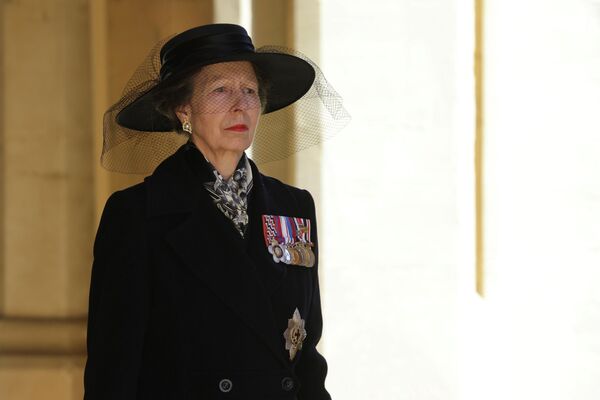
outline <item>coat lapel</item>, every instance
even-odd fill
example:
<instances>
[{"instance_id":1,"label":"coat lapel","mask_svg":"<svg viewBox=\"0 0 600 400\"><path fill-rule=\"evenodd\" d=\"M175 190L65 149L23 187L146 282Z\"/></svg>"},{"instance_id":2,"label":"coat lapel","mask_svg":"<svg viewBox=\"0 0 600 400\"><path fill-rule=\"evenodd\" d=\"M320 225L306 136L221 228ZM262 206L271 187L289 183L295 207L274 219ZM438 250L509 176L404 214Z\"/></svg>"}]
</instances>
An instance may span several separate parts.
<instances>
[{"instance_id":1,"label":"coat lapel","mask_svg":"<svg viewBox=\"0 0 600 400\"><path fill-rule=\"evenodd\" d=\"M209 195L202 186L204 178L192 170L183 148L171 157L148 179L149 213L153 215L185 212L189 214L188 219L166 234L166 240L188 268L199 278L255 332L272 352L283 364L287 365L282 345L281 333L277 331L270 299L267 291L257 275L257 267L253 259L246 252L243 240L230 222L214 205Z\"/></svg>"}]
</instances>

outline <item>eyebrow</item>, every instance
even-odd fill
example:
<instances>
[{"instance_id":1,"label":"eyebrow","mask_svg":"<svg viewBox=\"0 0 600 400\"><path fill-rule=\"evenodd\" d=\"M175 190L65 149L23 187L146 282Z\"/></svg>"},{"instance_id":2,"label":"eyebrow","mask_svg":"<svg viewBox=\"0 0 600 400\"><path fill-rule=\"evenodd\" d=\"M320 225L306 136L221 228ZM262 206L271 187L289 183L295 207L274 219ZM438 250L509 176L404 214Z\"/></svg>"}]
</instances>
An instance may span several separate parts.
<instances>
[{"instance_id":1,"label":"eyebrow","mask_svg":"<svg viewBox=\"0 0 600 400\"><path fill-rule=\"evenodd\" d=\"M203 84L208 84L216 82L222 80L232 80L233 78L222 75L221 75L215 74L217 75L210 75L209 77L202 79ZM258 83L256 79L253 79L248 76L243 76L241 79L248 82L254 83Z\"/></svg>"}]
</instances>

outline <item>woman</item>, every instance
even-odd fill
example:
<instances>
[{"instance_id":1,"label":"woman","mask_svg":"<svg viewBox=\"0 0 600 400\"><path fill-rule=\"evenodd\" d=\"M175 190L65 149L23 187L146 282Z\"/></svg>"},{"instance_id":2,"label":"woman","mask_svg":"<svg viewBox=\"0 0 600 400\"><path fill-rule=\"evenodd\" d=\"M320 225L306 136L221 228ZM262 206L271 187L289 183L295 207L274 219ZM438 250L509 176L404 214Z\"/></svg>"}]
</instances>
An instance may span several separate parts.
<instances>
[{"instance_id":1,"label":"woman","mask_svg":"<svg viewBox=\"0 0 600 400\"><path fill-rule=\"evenodd\" d=\"M173 37L160 48L160 75L153 80L139 80L139 73L151 73L152 68L141 67L131 81L122 100L106 113L103 166L124 172L138 172L172 152L168 140L183 137L186 142L164 160L144 182L113 194L106 204L96 237L90 296L88 330L88 358L85 370L85 399L105 399L330 399L324 385L327 368L324 358L315 350L323 330L318 279L318 251L314 202L309 193L262 175L244 152L251 145L261 116L283 108L305 96L315 81L315 68L309 62L289 54L255 51L245 30L237 25L217 24L198 27Z\"/></svg>"}]
</instances>

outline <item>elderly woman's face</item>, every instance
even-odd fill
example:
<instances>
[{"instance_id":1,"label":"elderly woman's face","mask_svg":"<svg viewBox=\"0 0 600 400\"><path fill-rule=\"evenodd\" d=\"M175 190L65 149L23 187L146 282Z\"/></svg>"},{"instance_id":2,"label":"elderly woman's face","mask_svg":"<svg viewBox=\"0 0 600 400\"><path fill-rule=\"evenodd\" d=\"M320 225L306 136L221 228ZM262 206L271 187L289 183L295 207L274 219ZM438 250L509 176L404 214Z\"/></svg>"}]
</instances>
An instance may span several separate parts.
<instances>
[{"instance_id":1,"label":"elderly woman's face","mask_svg":"<svg viewBox=\"0 0 600 400\"><path fill-rule=\"evenodd\" d=\"M251 64L246 61L238 61L214 64L204 67L195 75L193 82L193 94L190 103L184 107L189 113L189 120L192 124L193 140L202 150L207 150L216 155L226 152L242 153L251 145L261 112L261 106L258 91L258 84L254 70Z\"/></svg>"}]
</instances>

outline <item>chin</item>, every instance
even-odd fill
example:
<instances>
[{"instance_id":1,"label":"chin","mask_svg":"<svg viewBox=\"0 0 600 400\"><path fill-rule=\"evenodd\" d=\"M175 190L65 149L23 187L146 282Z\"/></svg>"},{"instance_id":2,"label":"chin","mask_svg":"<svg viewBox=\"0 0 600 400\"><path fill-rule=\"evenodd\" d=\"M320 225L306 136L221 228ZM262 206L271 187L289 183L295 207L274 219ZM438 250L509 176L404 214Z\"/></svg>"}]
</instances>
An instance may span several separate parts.
<instances>
[{"instance_id":1,"label":"chin","mask_svg":"<svg viewBox=\"0 0 600 400\"><path fill-rule=\"evenodd\" d=\"M246 138L242 140L234 140L230 141L225 145L222 147L228 151L243 152L246 150L251 146L252 142Z\"/></svg>"}]
</instances>

